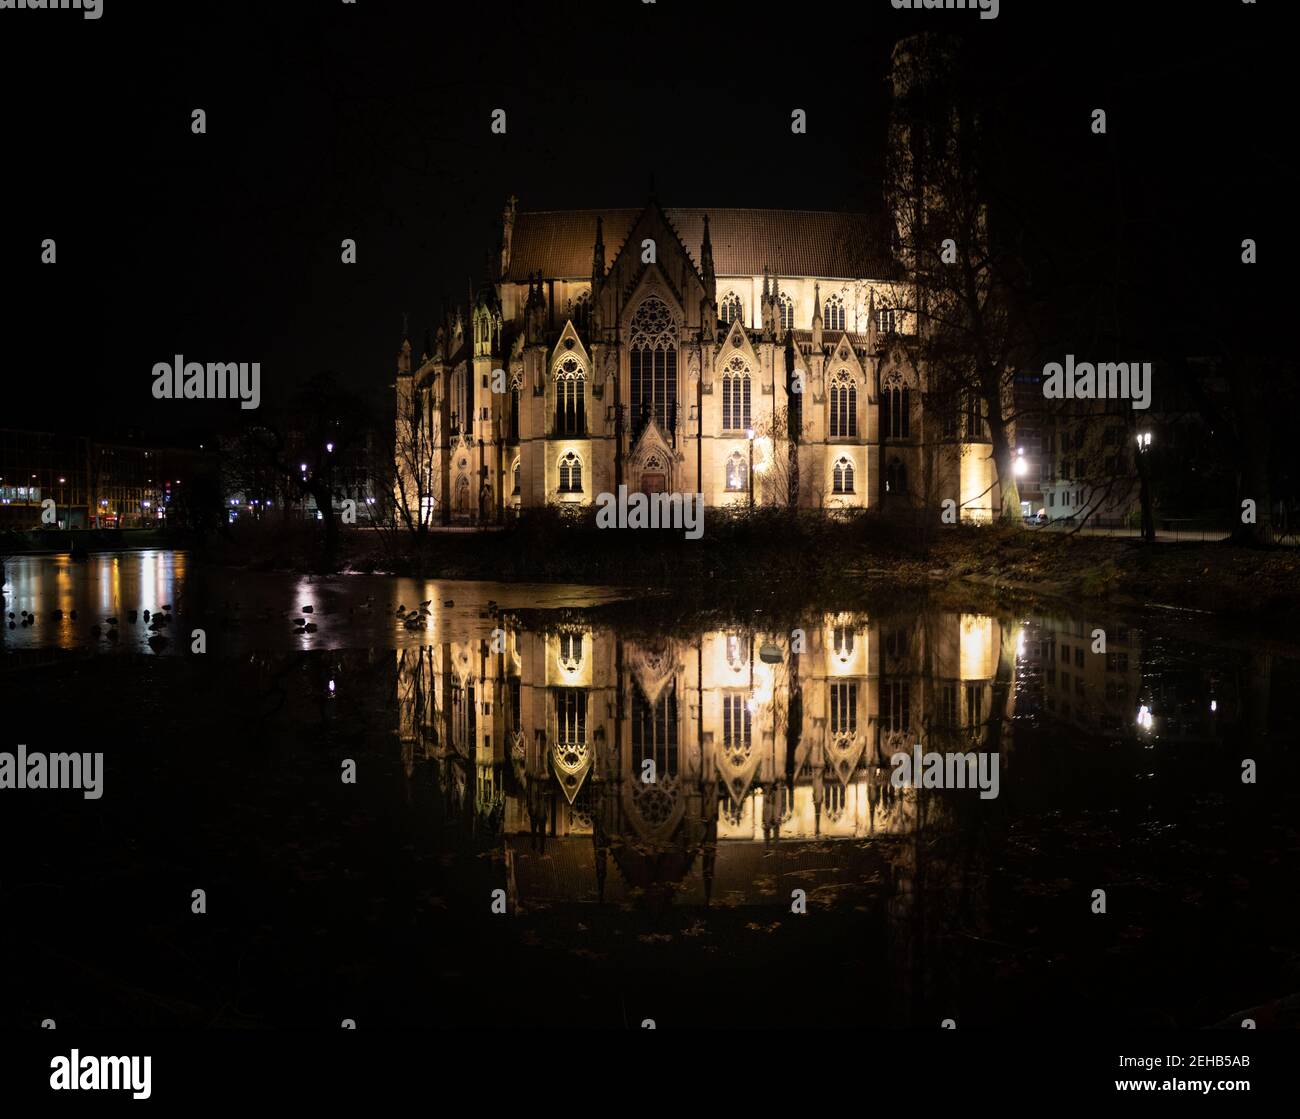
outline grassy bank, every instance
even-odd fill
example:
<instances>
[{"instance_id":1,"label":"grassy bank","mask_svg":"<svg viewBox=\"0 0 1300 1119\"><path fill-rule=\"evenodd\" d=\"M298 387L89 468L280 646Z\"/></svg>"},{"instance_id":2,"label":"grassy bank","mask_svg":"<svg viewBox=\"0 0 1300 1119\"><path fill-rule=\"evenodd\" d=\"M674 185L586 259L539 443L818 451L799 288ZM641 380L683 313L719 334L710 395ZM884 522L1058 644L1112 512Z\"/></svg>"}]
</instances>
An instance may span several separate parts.
<instances>
[{"instance_id":1,"label":"grassy bank","mask_svg":"<svg viewBox=\"0 0 1300 1119\"><path fill-rule=\"evenodd\" d=\"M1137 540L1067 535L1007 526L911 526L870 514L845 519L761 509L735 516L711 514L702 538L688 541L681 530L634 531L600 530L592 517L572 517L548 509L501 530L429 533L424 539L366 531L344 533L337 556L323 556L319 531L312 526L242 526L202 551L205 557L217 563L266 569L380 572L441 578L624 585L660 589L680 611L716 608L765 610L815 601L853 606L889 596L932 593L939 589L981 589L987 594L1141 606L1152 603L1201 610L1275 628L1300 622L1300 554L1293 549L1247 549L1227 543L1141 543Z\"/></svg>"}]
</instances>

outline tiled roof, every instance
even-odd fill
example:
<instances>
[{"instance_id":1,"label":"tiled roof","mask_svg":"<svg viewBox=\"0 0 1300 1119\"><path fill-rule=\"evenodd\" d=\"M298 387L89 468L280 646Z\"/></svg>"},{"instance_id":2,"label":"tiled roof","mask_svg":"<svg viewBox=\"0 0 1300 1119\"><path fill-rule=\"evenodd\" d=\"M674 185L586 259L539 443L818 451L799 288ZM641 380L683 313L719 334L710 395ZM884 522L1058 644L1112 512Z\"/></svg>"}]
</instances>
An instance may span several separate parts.
<instances>
[{"instance_id":1,"label":"tiled roof","mask_svg":"<svg viewBox=\"0 0 1300 1119\"><path fill-rule=\"evenodd\" d=\"M896 266L890 261L888 229L883 218L860 213L758 209L668 209L664 211L698 268L704 215L708 213L715 269L717 276L757 275L767 266L776 275L839 278L890 279L896 276ZM548 278L590 277L597 216L602 217L607 266L611 265L642 211L638 209L520 212L515 219L507 281L524 281L531 272L540 271Z\"/></svg>"}]
</instances>

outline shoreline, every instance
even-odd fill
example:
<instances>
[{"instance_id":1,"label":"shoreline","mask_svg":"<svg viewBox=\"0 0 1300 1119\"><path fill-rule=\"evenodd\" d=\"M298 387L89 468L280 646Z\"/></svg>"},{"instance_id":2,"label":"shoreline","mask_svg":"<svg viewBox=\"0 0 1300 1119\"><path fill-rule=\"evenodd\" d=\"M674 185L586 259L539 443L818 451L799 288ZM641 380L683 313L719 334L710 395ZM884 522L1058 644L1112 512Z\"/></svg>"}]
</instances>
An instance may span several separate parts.
<instances>
[{"instance_id":1,"label":"shoreline","mask_svg":"<svg viewBox=\"0 0 1300 1119\"><path fill-rule=\"evenodd\" d=\"M963 526L915 535L883 522L846 522L761 515L738 520L687 547L673 534L598 532L594 527L551 519L485 532L433 533L415 547L410 537L381 536L371 531L343 533L335 564L322 564L316 532L244 532L207 544L178 534L131 537L125 529L96 540L96 553L163 548L188 552L196 562L235 569L321 574L371 574L451 580L616 586L643 591L642 604L658 600L680 611L781 611L815 600L853 606L883 598L977 594L1002 602L1053 602L1124 611L1168 610L1184 616L1290 634L1300 622L1300 551L1288 548L1253 549L1222 541L1142 543L1129 538L1066 536L1002 526ZM4 559L71 554L59 548L10 552Z\"/></svg>"}]
</instances>

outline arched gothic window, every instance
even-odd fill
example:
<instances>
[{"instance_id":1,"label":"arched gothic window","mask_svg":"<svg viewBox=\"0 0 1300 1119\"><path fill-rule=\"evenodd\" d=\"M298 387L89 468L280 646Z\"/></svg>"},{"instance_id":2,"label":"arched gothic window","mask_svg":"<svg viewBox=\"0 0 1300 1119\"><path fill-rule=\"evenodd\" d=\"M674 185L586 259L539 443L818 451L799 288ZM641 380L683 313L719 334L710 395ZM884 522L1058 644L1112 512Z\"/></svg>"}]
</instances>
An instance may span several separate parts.
<instances>
[{"instance_id":1,"label":"arched gothic window","mask_svg":"<svg viewBox=\"0 0 1300 1119\"><path fill-rule=\"evenodd\" d=\"M630 719L633 773L641 773L643 761L654 760L658 783L678 775L678 708L675 686L671 683L662 690L657 701L651 703L638 684L633 687Z\"/></svg>"},{"instance_id":2,"label":"arched gothic window","mask_svg":"<svg viewBox=\"0 0 1300 1119\"><path fill-rule=\"evenodd\" d=\"M794 324L794 303L791 297L785 293L781 293L779 297L779 305L780 325L783 330L789 330L793 328Z\"/></svg>"},{"instance_id":3,"label":"arched gothic window","mask_svg":"<svg viewBox=\"0 0 1300 1119\"><path fill-rule=\"evenodd\" d=\"M842 331L846 329L846 312L843 300L839 295L832 295L827 299L824 310L824 324L827 330Z\"/></svg>"},{"instance_id":4,"label":"arched gothic window","mask_svg":"<svg viewBox=\"0 0 1300 1119\"><path fill-rule=\"evenodd\" d=\"M723 299L720 305L719 312L721 321L729 325L738 319L744 321L743 305L739 296L734 292L729 292Z\"/></svg>"},{"instance_id":5,"label":"arched gothic window","mask_svg":"<svg viewBox=\"0 0 1300 1119\"><path fill-rule=\"evenodd\" d=\"M833 494L854 494L854 467L849 459L842 457L834 463L833 474Z\"/></svg>"},{"instance_id":6,"label":"arched gothic window","mask_svg":"<svg viewBox=\"0 0 1300 1119\"><path fill-rule=\"evenodd\" d=\"M829 691L830 707L830 729L833 736L840 737L851 737L857 731L857 684L848 680L831 684Z\"/></svg>"},{"instance_id":7,"label":"arched gothic window","mask_svg":"<svg viewBox=\"0 0 1300 1119\"><path fill-rule=\"evenodd\" d=\"M512 478L513 484L512 495L519 495L521 491L520 486L520 480L521 476L520 469L520 462L516 459L512 468Z\"/></svg>"},{"instance_id":8,"label":"arched gothic window","mask_svg":"<svg viewBox=\"0 0 1300 1119\"><path fill-rule=\"evenodd\" d=\"M582 435L586 433L585 412L585 370L576 358L569 356L563 359L556 369L556 413L554 433L558 435Z\"/></svg>"},{"instance_id":9,"label":"arched gothic window","mask_svg":"<svg viewBox=\"0 0 1300 1119\"><path fill-rule=\"evenodd\" d=\"M850 373L845 369L841 369L833 377L830 392L830 437L835 438L852 438L857 436L857 401L856 386Z\"/></svg>"},{"instance_id":10,"label":"arched gothic window","mask_svg":"<svg viewBox=\"0 0 1300 1119\"><path fill-rule=\"evenodd\" d=\"M574 304L572 318L575 328L581 331L586 331L590 323L591 299L591 291L584 291L577 299Z\"/></svg>"},{"instance_id":11,"label":"arched gothic window","mask_svg":"<svg viewBox=\"0 0 1300 1119\"><path fill-rule=\"evenodd\" d=\"M581 632L564 632L559 635L559 642L558 659L561 666L566 672L573 673L577 671L583 661L583 647L584 637Z\"/></svg>"},{"instance_id":12,"label":"arched gothic window","mask_svg":"<svg viewBox=\"0 0 1300 1119\"><path fill-rule=\"evenodd\" d=\"M749 367L743 358L737 356L730 359L722 378L723 431L738 431L751 427L751 379Z\"/></svg>"},{"instance_id":13,"label":"arched gothic window","mask_svg":"<svg viewBox=\"0 0 1300 1119\"><path fill-rule=\"evenodd\" d=\"M893 334L896 329L896 314L894 310L886 308L878 311L878 328L880 333L887 334Z\"/></svg>"},{"instance_id":14,"label":"arched gothic window","mask_svg":"<svg viewBox=\"0 0 1300 1119\"><path fill-rule=\"evenodd\" d=\"M902 378L896 371L886 377L882 389L883 422L882 427L885 438L910 438L910 413L911 409L910 390L903 382Z\"/></svg>"},{"instance_id":15,"label":"arched gothic window","mask_svg":"<svg viewBox=\"0 0 1300 1119\"><path fill-rule=\"evenodd\" d=\"M724 693L723 698L723 738L722 745L727 760L734 767L742 766L749 757L752 744L752 715L748 696L743 693Z\"/></svg>"},{"instance_id":16,"label":"arched gothic window","mask_svg":"<svg viewBox=\"0 0 1300 1119\"><path fill-rule=\"evenodd\" d=\"M855 635L853 627L845 625L836 625L833 631L833 642L835 655L842 662L847 662L851 657L854 649Z\"/></svg>"},{"instance_id":17,"label":"arched gothic window","mask_svg":"<svg viewBox=\"0 0 1300 1119\"><path fill-rule=\"evenodd\" d=\"M583 492L582 479L582 462L574 452L569 452L560 459L559 466L559 492L564 493L579 493Z\"/></svg>"},{"instance_id":18,"label":"arched gothic window","mask_svg":"<svg viewBox=\"0 0 1300 1119\"><path fill-rule=\"evenodd\" d=\"M631 402L634 438L646 423L652 416L663 431L668 432L676 421L677 381L677 342L674 319L667 305L658 298L650 297L642 302L632 319L630 345Z\"/></svg>"},{"instance_id":19,"label":"arched gothic window","mask_svg":"<svg viewBox=\"0 0 1300 1119\"><path fill-rule=\"evenodd\" d=\"M733 452L727 460L725 466L726 489L730 492L746 492L748 484L748 468L746 460L739 452Z\"/></svg>"}]
</instances>

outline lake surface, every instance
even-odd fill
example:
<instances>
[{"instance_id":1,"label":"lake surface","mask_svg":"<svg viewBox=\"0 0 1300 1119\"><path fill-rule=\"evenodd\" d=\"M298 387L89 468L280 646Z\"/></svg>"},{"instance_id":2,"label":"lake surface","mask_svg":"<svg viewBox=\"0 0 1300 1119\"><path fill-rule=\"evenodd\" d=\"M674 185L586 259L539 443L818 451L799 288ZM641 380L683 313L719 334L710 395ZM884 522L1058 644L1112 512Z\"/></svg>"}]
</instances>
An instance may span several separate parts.
<instances>
[{"instance_id":1,"label":"lake surface","mask_svg":"<svg viewBox=\"0 0 1300 1119\"><path fill-rule=\"evenodd\" d=\"M789 1025L924 1028L1021 1024L1202 1026L1298 989L1296 695L1300 665L1290 653L1204 635L1183 617L1018 614L949 607L845 613L828 604L776 629L759 619L664 620L662 605L641 615L622 589L427 581L371 576L313 578L204 569L180 553L146 552L10 560L0 641L1 750L103 752L103 797L89 801L73 790L0 789L5 955L25 963L4 980L0 1025L325 1027L349 1017L371 1027ZM900 785L895 755L970 756L963 788Z\"/></svg>"}]
</instances>

